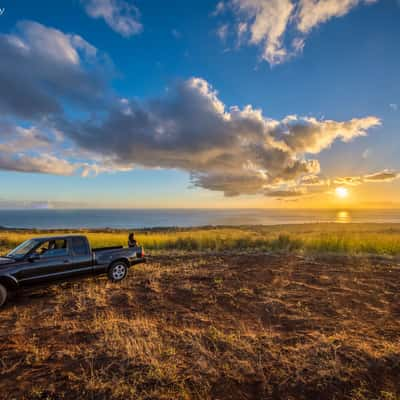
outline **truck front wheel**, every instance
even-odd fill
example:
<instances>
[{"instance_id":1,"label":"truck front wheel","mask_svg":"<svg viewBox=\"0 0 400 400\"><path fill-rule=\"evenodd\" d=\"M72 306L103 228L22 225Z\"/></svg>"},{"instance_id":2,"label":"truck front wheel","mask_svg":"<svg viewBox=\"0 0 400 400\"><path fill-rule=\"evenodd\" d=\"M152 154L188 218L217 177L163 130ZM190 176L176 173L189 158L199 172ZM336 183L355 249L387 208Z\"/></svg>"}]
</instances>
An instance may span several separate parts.
<instances>
[{"instance_id":1,"label":"truck front wheel","mask_svg":"<svg viewBox=\"0 0 400 400\"><path fill-rule=\"evenodd\" d=\"M0 308L4 305L6 301L8 296L8 292L6 287L4 285L0 284Z\"/></svg>"},{"instance_id":2,"label":"truck front wheel","mask_svg":"<svg viewBox=\"0 0 400 400\"><path fill-rule=\"evenodd\" d=\"M118 282L122 280L126 277L128 270L128 265L123 261L117 261L113 263L112 263L108 271L108 278L113 282Z\"/></svg>"}]
</instances>

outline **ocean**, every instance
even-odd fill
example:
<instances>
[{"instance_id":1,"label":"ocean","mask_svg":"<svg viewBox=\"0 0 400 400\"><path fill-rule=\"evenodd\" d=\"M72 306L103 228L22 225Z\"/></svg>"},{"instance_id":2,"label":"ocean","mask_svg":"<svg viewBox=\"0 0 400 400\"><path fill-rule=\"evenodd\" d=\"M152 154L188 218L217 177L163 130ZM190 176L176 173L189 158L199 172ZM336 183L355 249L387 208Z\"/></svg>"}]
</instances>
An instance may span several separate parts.
<instances>
[{"instance_id":1,"label":"ocean","mask_svg":"<svg viewBox=\"0 0 400 400\"><path fill-rule=\"evenodd\" d=\"M325 210L263 209L88 209L72 210L50 209L37 209L33 210L0 210L0 227L13 228L25 228L48 229L66 228L70 229L81 228L127 228L132 229L162 227L184 227L214 225L272 225L334 222L339 223L400 223L400 210Z\"/></svg>"}]
</instances>

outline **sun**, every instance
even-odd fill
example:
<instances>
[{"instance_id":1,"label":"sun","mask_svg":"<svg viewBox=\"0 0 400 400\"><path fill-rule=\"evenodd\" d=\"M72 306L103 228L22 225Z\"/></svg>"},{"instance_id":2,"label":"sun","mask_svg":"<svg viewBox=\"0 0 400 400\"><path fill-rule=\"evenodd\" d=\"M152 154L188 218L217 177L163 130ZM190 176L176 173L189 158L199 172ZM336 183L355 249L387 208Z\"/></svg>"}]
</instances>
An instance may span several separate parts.
<instances>
[{"instance_id":1,"label":"sun","mask_svg":"<svg viewBox=\"0 0 400 400\"><path fill-rule=\"evenodd\" d=\"M347 188L343 187L337 187L335 190L335 192L336 196L342 199L347 198L349 194L349 192Z\"/></svg>"}]
</instances>

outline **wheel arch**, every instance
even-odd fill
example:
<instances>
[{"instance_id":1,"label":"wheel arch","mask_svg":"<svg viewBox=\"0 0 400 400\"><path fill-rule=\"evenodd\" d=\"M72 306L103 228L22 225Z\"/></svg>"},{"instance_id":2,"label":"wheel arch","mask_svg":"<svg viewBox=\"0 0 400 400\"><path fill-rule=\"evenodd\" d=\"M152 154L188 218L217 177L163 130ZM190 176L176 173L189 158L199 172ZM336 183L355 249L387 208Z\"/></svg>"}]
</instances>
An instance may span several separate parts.
<instances>
[{"instance_id":1,"label":"wheel arch","mask_svg":"<svg viewBox=\"0 0 400 400\"><path fill-rule=\"evenodd\" d=\"M9 290L14 290L18 288L18 282L15 280L16 279L9 276L0 276L0 284L1 284L7 288Z\"/></svg>"},{"instance_id":2,"label":"wheel arch","mask_svg":"<svg viewBox=\"0 0 400 400\"><path fill-rule=\"evenodd\" d=\"M118 262L124 262L126 265L128 269L130 265L130 264L129 260L125 257L120 257L116 259L111 261L111 262L108 267L109 270L114 264L116 264Z\"/></svg>"}]
</instances>

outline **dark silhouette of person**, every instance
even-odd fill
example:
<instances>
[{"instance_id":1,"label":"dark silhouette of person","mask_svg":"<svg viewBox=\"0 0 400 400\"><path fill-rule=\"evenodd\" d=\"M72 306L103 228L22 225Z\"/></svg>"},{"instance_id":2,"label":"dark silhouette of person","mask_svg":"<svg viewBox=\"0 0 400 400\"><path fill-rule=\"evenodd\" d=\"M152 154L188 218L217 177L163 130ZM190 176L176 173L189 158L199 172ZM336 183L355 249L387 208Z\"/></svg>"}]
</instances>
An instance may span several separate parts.
<instances>
[{"instance_id":1,"label":"dark silhouette of person","mask_svg":"<svg viewBox=\"0 0 400 400\"><path fill-rule=\"evenodd\" d=\"M136 241L134 232L131 232L128 237L128 246L131 247L136 247L137 245L137 241Z\"/></svg>"}]
</instances>

